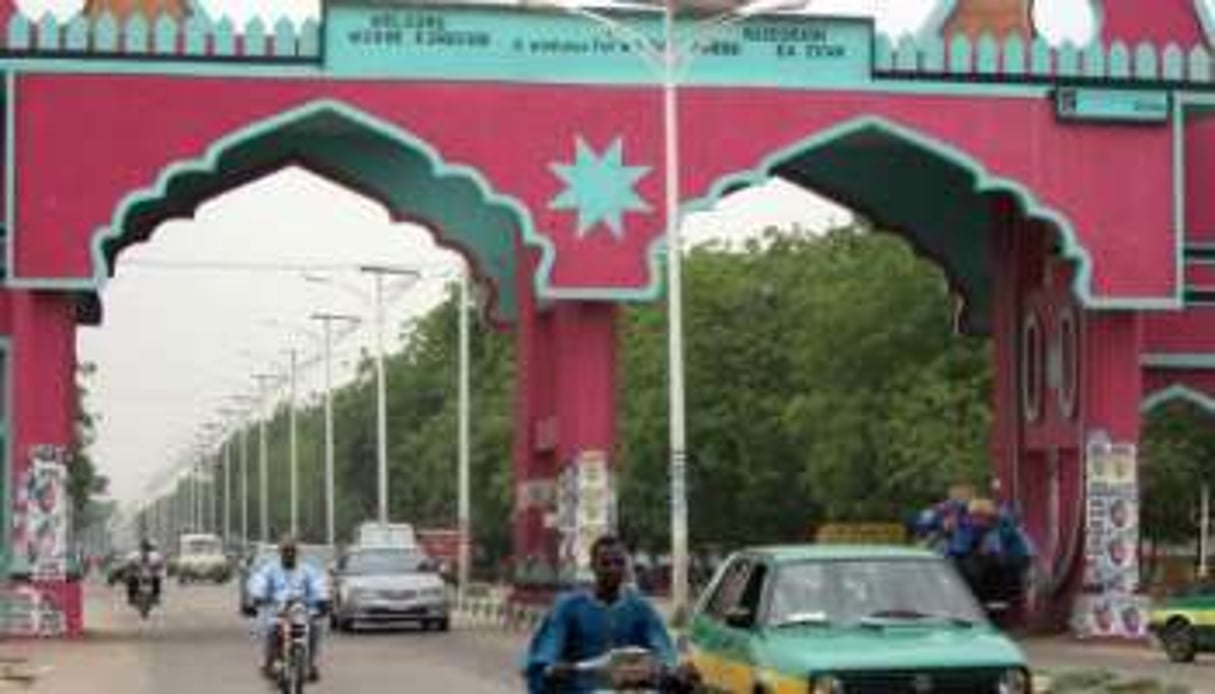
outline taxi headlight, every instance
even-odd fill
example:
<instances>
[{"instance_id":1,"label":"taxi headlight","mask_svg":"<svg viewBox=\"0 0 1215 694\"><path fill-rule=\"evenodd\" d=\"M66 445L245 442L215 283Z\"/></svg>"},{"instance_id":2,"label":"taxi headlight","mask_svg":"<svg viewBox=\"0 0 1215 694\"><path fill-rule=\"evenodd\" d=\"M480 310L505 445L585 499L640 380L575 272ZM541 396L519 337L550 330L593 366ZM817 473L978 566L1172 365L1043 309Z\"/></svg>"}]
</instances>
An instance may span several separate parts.
<instances>
[{"instance_id":1,"label":"taxi headlight","mask_svg":"<svg viewBox=\"0 0 1215 694\"><path fill-rule=\"evenodd\" d=\"M1022 668L1012 668L1004 672L999 682L998 689L999 694L1031 694L1032 690L1030 674Z\"/></svg>"},{"instance_id":2,"label":"taxi headlight","mask_svg":"<svg viewBox=\"0 0 1215 694\"><path fill-rule=\"evenodd\" d=\"M811 694L842 694L844 690L842 682L834 676L827 675L813 678L811 690Z\"/></svg>"}]
</instances>

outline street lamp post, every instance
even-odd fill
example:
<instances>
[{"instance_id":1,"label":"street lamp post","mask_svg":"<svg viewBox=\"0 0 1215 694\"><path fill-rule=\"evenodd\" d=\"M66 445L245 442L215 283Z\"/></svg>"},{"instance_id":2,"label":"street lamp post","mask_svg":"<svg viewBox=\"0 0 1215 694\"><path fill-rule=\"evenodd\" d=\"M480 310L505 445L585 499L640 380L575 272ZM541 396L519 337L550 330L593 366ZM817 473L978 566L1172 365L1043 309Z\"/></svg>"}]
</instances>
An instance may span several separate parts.
<instances>
[{"instance_id":1,"label":"street lamp post","mask_svg":"<svg viewBox=\"0 0 1215 694\"><path fill-rule=\"evenodd\" d=\"M373 307L375 324L375 357L377 408L377 520L382 523L388 523L389 517L387 442L386 379L384 364L383 330L385 301L384 278L389 275L407 277L414 281L420 279L421 275L416 269L392 266L365 265L358 268L361 273L369 274L374 277L374 294L371 301ZM366 294L340 283L333 285L353 293L366 302ZM305 280L327 283L333 282L329 277L305 275Z\"/></svg>"},{"instance_id":2,"label":"street lamp post","mask_svg":"<svg viewBox=\"0 0 1215 694\"><path fill-rule=\"evenodd\" d=\"M332 381L333 324L337 321L358 322L357 317L348 314L328 313L317 313L312 315L312 319L324 323L324 377L325 381L324 432L326 515L326 533L327 543L331 546L335 544L335 484L334 437Z\"/></svg>"},{"instance_id":3,"label":"street lamp post","mask_svg":"<svg viewBox=\"0 0 1215 694\"><path fill-rule=\"evenodd\" d=\"M231 498L231 442L226 439L222 441L223 459L222 465L224 470L223 479L223 518L222 529L224 546L228 547L231 542L231 517L232 513Z\"/></svg>"},{"instance_id":4,"label":"street lamp post","mask_svg":"<svg viewBox=\"0 0 1215 694\"><path fill-rule=\"evenodd\" d=\"M651 38L620 21L567 0L524 0L525 4L556 7L598 23L633 46L645 63L659 73L662 87L662 118L664 134L664 177L667 265L669 402L669 434L670 452L669 469L673 612L677 622L686 615L689 601L688 572L688 539L686 465L686 398L683 331L683 299L680 224L680 144L678 86L702 41L736 22L761 13L804 7L813 0L756 0L700 22L684 44L677 40L675 28L677 0L664 0L662 7L662 51L655 51Z\"/></svg>"},{"instance_id":5,"label":"street lamp post","mask_svg":"<svg viewBox=\"0 0 1215 694\"><path fill-rule=\"evenodd\" d=\"M290 520L291 536L298 537L299 532L298 522L299 502L299 490L297 422L296 403L297 371L297 350L292 346L289 350L290 385L289 402L289 442L290 468L289 472L290 496Z\"/></svg>"},{"instance_id":6,"label":"street lamp post","mask_svg":"<svg viewBox=\"0 0 1215 694\"><path fill-rule=\"evenodd\" d=\"M241 543L242 549L246 548L249 542L249 508L248 467L249 460L248 441L248 427L242 425L240 433L241 448L240 453L240 485L241 507L240 513Z\"/></svg>"},{"instance_id":7,"label":"street lamp post","mask_svg":"<svg viewBox=\"0 0 1215 694\"><path fill-rule=\"evenodd\" d=\"M469 271L467 268L460 278L458 304L459 346L459 372L458 397L459 403L458 426L459 451L458 494L458 521L459 543L458 551L459 591L462 601L469 584L471 555L470 441L470 412L469 285Z\"/></svg>"},{"instance_id":8,"label":"street lamp post","mask_svg":"<svg viewBox=\"0 0 1215 694\"><path fill-rule=\"evenodd\" d=\"M259 538L264 543L270 543L268 491L268 455L266 402L267 398L267 384L277 379L276 375L263 373L253 375L258 384L260 413L258 418L259 424Z\"/></svg>"}]
</instances>

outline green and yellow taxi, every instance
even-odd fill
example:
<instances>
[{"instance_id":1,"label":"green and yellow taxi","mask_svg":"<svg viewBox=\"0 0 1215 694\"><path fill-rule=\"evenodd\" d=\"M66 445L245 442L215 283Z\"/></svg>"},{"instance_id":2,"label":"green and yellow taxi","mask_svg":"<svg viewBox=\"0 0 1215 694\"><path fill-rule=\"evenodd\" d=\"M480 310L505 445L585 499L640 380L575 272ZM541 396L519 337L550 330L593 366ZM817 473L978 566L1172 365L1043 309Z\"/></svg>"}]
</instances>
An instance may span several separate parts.
<instances>
[{"instance_id":1,"label":"green and yellow taxi","mask_svg":"<svg viewBox=\"0 0 1215 694\"><path fill-rule=\"evenodd\" d=\"M944 692L1027 694L1033 689L1022 650L987 621L982 610L950 564L930 551L908 547L810 545L756 548L738 552L723 564L698 603L689 627L688 646L709 691L737 694L928 694Z\"/></svg>"},{"instance_id":2,"label":"green and yellow taxi","mask_svg":"<svg viewBox=\"0 0 1215 694\"><path fill-rule=\"evenodd\" d=\"M1149 631L1160 643L1169 659L1175 662L1192 662L1199 652L1215 651L1215 584L1203 584L1189 587L1177 594L1154 604L1149 613Z\"/></svg>"}]
</instances>

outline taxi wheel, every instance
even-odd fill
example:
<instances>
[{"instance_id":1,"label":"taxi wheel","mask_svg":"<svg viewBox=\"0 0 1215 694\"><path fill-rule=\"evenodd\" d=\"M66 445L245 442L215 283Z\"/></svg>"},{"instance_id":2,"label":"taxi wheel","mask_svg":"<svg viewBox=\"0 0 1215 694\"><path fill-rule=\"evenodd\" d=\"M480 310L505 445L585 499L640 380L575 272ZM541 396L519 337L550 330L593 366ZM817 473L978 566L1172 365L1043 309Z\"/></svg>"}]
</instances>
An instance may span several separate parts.
<instances>
[{"instance_id":1,"label":"taxi wheel","mask_svg":"<svg viewBox=\"0 0 1215 694\"><path fill-rule=\"evenodd\" d=\"M1165 630L1161 637L1165 652L1170 661L1178 663L1185 663L1192 662L1195 658L1197 649L1196 636L1193 627L1186 622L1178 620L1167 625Z\"/></svg>"}]
</instances>

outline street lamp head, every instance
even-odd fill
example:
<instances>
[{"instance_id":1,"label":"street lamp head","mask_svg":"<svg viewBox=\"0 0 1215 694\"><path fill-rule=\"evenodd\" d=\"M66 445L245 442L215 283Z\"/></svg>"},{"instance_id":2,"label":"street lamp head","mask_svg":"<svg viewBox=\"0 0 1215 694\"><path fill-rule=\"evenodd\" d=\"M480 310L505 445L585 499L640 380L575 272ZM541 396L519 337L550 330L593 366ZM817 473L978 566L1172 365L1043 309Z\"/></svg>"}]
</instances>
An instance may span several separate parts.
<instances>
[{"instance_id":1,"label":"street lamp head","mask_svg":"<svg viewBox=\"0 0 1215 694\"><path fill-rule=\"evenodd\" d=\"M358 270L363 273L374 274L407 276L420 279L421 273L418 269L402 266L380 265L359 265Z\"/></svg>"}]
</instances>

